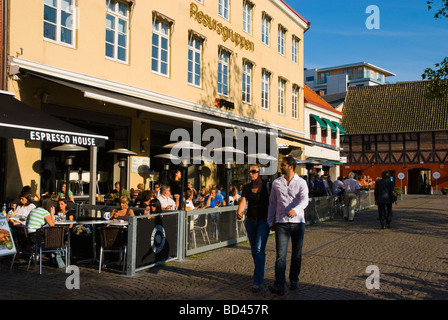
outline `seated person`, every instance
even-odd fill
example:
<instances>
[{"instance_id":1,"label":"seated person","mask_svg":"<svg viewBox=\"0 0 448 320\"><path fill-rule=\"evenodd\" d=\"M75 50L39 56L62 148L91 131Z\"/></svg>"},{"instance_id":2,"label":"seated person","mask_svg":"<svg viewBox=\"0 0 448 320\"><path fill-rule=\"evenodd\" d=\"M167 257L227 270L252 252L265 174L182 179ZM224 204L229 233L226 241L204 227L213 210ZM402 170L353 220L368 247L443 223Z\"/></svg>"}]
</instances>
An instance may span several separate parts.
<instances>
[{"instance_id":1,"label":"seated person","mask_svg":"<svg viewBox=\"0 0 448 320\"><path fill-rule=\"evenodd\" d=\"M65 199L60 199L58 202L58 209L56 213L56 214L60 216L63 215L63 220L73 220L73 216L74 214L73 210L68 210L67 206L68 204L67 200Z\"/></svg>"},{"instance_id":2,"label":"seated person","mask_svg":"<svg viewBox=\"0 0 448 320\"><path fill-rule=\"evenodd\" d=\"M27 192L22 192L19 197L20 201L20 205L13 204L13 209L15 217L25 222L27 218L31 210L32 210L37 207L32 203L33 200L31 194ZM20 222L12 220L13 224L20 224ZM7 214L7 218L11 217Z\"/></svg>"},{"instance_id":3,"label":"seated person","mask_svg":"<svg viewBox=\"0 0 448 320\"><path fill-rule=\"evenodd\" d=\"M47 195L42 195L40 205L32 210L30 212L27 218L26 224L26 228L28 233L29 238L34 242L39 239L37 237L36 231L46 225L51 226L55 226L55 222L54 217L55 209L52 204L51 196Z\"/></svg>"},{"instance_id":4,"label":"seated person","mask_svg":"<svg viewBox=\"0 0 448 320\"><path fill-rule=\"evenodd\" d=\"M161 195L157 198L160 202L161 204L162 210L177 210L179 205L179 195L176 195L176 200L173 200L172 196L171 195L171 190L169 185L163 185L161 189Z\"/></svg>"},{"instance_id":5,"label":"seated person","mask_svg":"<svg viewBox=\"0 0 448 320\"><path fill-rule=\"evenodd\" d=\"M58 193L58 200L61 199L65 199L74 202L74 198L73 193L70 189L68 193L68 199L66 196L66 183L65 183L62 185L61 192Z\"/></svg>"},{"instance_id":6,"label":"seated person","mask_svg":"<svg viewBox=\"0 0 448 320\"><path fill-rule=\"evenodd\" d=\"M210 194L206 196L206 197L204 200L205 205L204 205L203 209L208 208L213 208L221 206L224 204L224 200L221 195L218 194L218 189L215 187L214 187L210 190Z\"/></svg>"},{"instance_id":7,"label":"seated person","mask_svg":"<svg viewBox=\"0 0 448 320\"><path fill-rule=\"evenodd\" d=\"M116 182L115 184L115 188L112 192L111 195L112 193L113 198L117 200L117 202L120 198L120 190L121 186L120 182ZM121 192L121 196L127 196L128 200L129 199L131 198L130 195L129 191L125 190L127 189L122 189Z\"/></svg>"},{"instance_id":8,"label":"seated person","mask_svg":"<svg viewBox=\"0 0 448 320\"><path fill-rule=\"evenodd\" d=\"M128 208L129 200L129 199L126 195L122 195L120 198L120 209L115 209L111 212L110 219L113 220L121 220L128 221L130 216L135 216L135 215L132 209Z\"/></svg>"}]
</instances>

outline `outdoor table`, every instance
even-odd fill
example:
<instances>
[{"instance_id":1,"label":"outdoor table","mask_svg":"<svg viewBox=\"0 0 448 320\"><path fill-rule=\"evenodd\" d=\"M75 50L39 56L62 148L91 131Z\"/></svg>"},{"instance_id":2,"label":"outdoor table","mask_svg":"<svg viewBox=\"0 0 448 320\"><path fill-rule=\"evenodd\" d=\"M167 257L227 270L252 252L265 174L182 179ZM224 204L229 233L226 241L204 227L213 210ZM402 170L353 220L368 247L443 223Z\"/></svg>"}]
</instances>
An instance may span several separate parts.
<instances>
[{"instance_id":1,"label":"outdoor table","mask_svg":"<svg viewBox=\"0 0 448 320\"><path fill-rule=\"evenodd\" d=\"M93 253L93 257L92 261L95 262L99 260L97 260L96 251L97 244L96 241L96 230L98 225L100 224L104 224L107 222L104 220L88 220L84 221L81 221L77 222L78 224L83 225L92 225L92 241Z\"/></svg>"},{"instance_id":2,"label":"outdoor table","mask_svg":"<svg viewBox=\"0 0 448 320\"><path fill-rule=\"evenodd\" d=\"M68 249L69 247L68 256L68 263L70 266L70 258L71 246L70 242L71 234L71 229L69 226L77 223L76 221L72 220L58 220L60 221L55 221L55 225L64 226L68 227Z\"/></svg>"},{"instance_id":3,"label":"outdoor table","mask_svg":"<svg viewBox=\"0 0 448 320\"><path fill-rule=\"evenodd\" d=\"M113 220L105 222L110 225L117 226L126 226L128 225L128 221L120 220L116 221Z\"/></svg>"}]
</instances>

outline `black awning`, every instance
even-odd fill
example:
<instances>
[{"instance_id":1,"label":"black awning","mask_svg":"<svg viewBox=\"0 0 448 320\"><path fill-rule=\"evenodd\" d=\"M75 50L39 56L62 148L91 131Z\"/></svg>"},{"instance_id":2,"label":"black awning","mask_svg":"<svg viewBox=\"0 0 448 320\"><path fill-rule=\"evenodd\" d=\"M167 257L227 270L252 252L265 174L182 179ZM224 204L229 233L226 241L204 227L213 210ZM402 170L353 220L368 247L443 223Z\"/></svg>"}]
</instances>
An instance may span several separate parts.
<instances>
[{"instance_id":1,"label":"black awning","mask_svg":"<svg viewBox=\"0 0 448 320\"><path fill-rule=\"evenodd\" d=\"M63 144L74 144L84 146L104 146L105 142L108 138L107 136L101 136L76 126L40 111L14 98L13 94L6 93L0 93L0 137L21 139L33 141L51 142Z\"/></svg>"}]
</instances>

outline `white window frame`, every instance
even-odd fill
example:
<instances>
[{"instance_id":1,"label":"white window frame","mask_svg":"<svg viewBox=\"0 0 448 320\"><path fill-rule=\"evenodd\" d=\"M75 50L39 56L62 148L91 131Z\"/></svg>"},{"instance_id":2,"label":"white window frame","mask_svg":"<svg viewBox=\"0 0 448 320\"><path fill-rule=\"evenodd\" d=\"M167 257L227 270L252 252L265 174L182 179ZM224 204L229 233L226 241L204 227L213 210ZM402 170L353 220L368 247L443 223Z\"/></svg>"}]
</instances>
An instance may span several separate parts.
<instances>
[{"instance_id":1,"label":"white window frame","mask_svg":"<svg viewBox=\"0 0 448 320\"><path fill-rule=\"evenodd\" d=\"M298 63L298 59L299 47L300 40L296 37L294 36L292 40L292 60L294 63Z\"/></svg>"},{"instance_id":2,"label":"white window frame","mask_svg":"<svg viewBox=\"0 0 448 320\"><path fill-rule=\"evenodd\" d=\"M249 2L245 1L243 3L243 31L249 34L250 35L252 35L252 19L253 13L252 15L253 9L253 7Z\"/></svg>"},{"instance_id":3,"label":"white window frame","mask_svg":"<svg viewBox=\"0 0 448 320\"><path fill-rule=\"evenodd\" d=\"M292 91L292 118L294 119L298 119L298 104L299 98L298 100L299 94L299 89L297 86L293 86Z\"/></svg>"},{"instance_id":4,"label":"white window frame","mask_svg":"<svg viewBox=\"0 0 448 320\"><path fill-rule=\"evenodd\" d=\"M242 100L244 103L251 104L252 98L252 76L253 66L250 62L246 61L244 62L243 63L242 84Z\"/></svg>"},{"instance_id":5,"label":"white window frame","mask_svg":"<svg viewBox=\"0 0 448 320\"><path fill-rule=\"evenodd\" d=\"M262 79L261 84L262 82L261 97L261 108L265 110L269 110L270 92L270 73L266 71L262 71Z\"/></svg>"},{"instance_id":6,"label":"white window frame","mask_svg":"<svg viewBox=\"0 0 448 320\"><path fill-rule=\"evenodd\" d=\"M62 23L62 16L63 12L69 12L62 9L62 0L55 0L56 4L56 7L50 4L45 1L43 6L44 10L43 15L43 27L44 25L43 36L44 40L57 43L58 44L73 48L75 47L76 39L76 29L77 13L77 9L75 4L75 0L68 0L71 4L68 6L73 10L70 14L71 20L71 27L63 26ZM45 19L45 7L52 8L56 10L56 23ZM45 25L47 24L55 26L56 31L55 32L56 40L45 36ZM71 43L66 42L62 40L61 34L63 29L71 30Z\"/></svg>"},{"instance_id":7,"label":"white window frame","mask_svg":"<svg viewBox=\"0 0 448 320\"><path fill-rule=\"evenodd\" d=\"M188 42L188 72L187 80L188 84L201 88L202 84L202 56L203 40L198 38L194 36L190 36ZM199 64L199 73L196 72L196 65ZM194 45L195 43L199 43L199 49ZM196 83L197 75L199 78L199 83ZM194 59L190 59L190 51L191 53L191 57ZM192 81L190 81L190 73L191 77ZM192 66L192 70L191 71L190 66Z\"/></svg>"},{"instance_id":8,"label":"white window frame","mask_svg":"<svg viewBox=\"0 0 448 320\"><path fill-rule=\"evenodd\" d=\"M218 7L218 12L219 16L223 17L224 19L229 20L230 12L230 0L219 0Z\"/></svg>"},{"instance_id":9,"label":"white window frame","mask_svg":"<svg viewBox=\"0 0 448 320\"><path fill-rule=\"evenodd\" d=\"M217 77L218 85L218 94L228 97L229 95L229 70L230 58L230 54L224 50L220 49L218 53L218 79ZM223 90L225 87L226 91ZM223 59L225 57L228 59ZM226 81L224 78L225 75Z\"/></svg>"},{"instance_id":10,"label":"white window frame","mask_svg":"<svg viewBox=\"0 0 448 320\"><path fill-rule=\"evenodd\" d=\"M128 4L120 1L115 1L115 11L110 11L110 5L113 5L112 0L106 2L106 32L105 47L106 49L108 44L113 46L113 57L108 56L106 52L105 54L106 58L114 61L128 64L129 54L129 26L130 28L129 14L130 12ZM114 29L109 29L107 26L107 19L108 15L112 17L114 21ZM108 29L114 33L114 42L112 43L107 41L107 33ZM125 46L119 45L119 35L126 35L126 41ZM120 32L119 29L119 22L123 20L126 24L125 29L126 33ZM118 54L119 48L125 49L125 59L119 59ZM119 14L119 7L120 3L126 7L126 15Z\"/></svg>"},{"instance_id":11,"label":"white window frame","mask_svg":"<svg viewBox=\"0 0 448 320\"><path fill-rule=\"evenodd\" d=\"M268 46L270 46L270 32L271 18L270 20L267 16L263 16L262 21L262 43L263 43Z\"/></svg>"},{"instance_id":12,"label":"white window frame","mask_svg":"<svg viewBox=\"0 0 448 320\"><path fill-rule=\"evenodd\" d=\"M286 81L282 80L284 79L279 78L278 81L278 112L279 114L284 115L285 113L285 91Z\"/></svg>"},{"instance_id":13,"label":"white window frame","mask_svg":"<svg viewBox=\"0 0 448 320\"><path fill-rule=\"evenodd\" d=\"M167 77L169 77L170 73L170 50L171 42L170 44L171 32L171 27L169 23L155 16L153 20L152 31L152 40L154 39L154 35L156 35L159 43L155 43L152 41L151 48L151 71L156 74ZM163 39L165 39L167 44L166 48L162 48L161 44ZM166 73L162 72L162 64L166 62ZM162 53L166 50L166 61L162 60ZM166 25L167 34L162 32L163 28L161 26ZM154 57L154 48L156 48L157 53L157 57ZM153 69L153 64L154 60L156 63L156 70Z\"/></svg>"},{"instance_id":14,"label":"white window frame","mask_svg":"<svg viewBox=\"0 0 448 320\"><path fill-rule=\"evenodd\" d=\"M284 56L285 56L285 42L286 32L283 27L279 26L278 31L278 53L279 53Z\"/></svg>"}]
</instances>

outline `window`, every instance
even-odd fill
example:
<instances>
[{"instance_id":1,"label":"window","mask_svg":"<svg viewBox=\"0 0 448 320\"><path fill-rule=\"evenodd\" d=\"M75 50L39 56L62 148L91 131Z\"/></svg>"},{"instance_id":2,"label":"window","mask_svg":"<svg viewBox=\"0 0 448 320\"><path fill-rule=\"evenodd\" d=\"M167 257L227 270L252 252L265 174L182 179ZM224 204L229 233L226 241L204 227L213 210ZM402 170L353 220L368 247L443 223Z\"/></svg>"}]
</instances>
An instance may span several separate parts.
<instances>
[{"instance_id":1,"label":"window","mask_svg":"<svg viewBox=\"0 0 448 320\"><path fill-rule=\"evenodd\" d=\"M107 11L106 16L106 45L105 49L106 57L119 61L127 62L128 58L128 34L129 12L129 8L127 4L114 0L106 0Z\"/></svg>"},{"instance_id":2,"label":"window","mask_svg":"<svg viewBox=\"0 0 448 320\"><path fill-rule=\"evenodd\" d=\"M285 107L285 82L283 79L279 79L278 82L278 113L284 115Z\"/></svg>"},{"instance_id":3,"label":"window","mask_svg":"<svg viewBox=\"0 0 448 320\"><path fill-rule=\"evenodd\" d=\"M156 17L153 22L152 45L152 55L151 68L154 73L156 73L167 76L169 75L169 58L170 36L170 25Z\"/></svg>"},{"instance_id":4,"label":"window","mask_svg":"<svg viewBox=\"0 0 448 320\"><path fill-rule=\"evenodd\" d=\"M246 1L245 1L243 5L243 31L244 31L249 34L252 34L252 5Z\"/></svg>"},{"instance_id":5,"label":"window","mask_svg":"<svg viewBox=\"0 0 448 320\"><path fill-rule=\"evenodd\" d=\"M201 86L202 54L202 41L196 37L190 37L189 41L188 50L188 83L199 87Z\"/></svg>"},{"instance_id":6,"label":"window","mask_svg":"<svg viewBox=\"0 0 448 320\"><path fill-rule=\"evenodd\" d=\"M278 35L278 51L281 55L285 55L285 29L280 25L279 24Z\"/></svg>"},{"instance_id":7,"label":"window","mask_svg":"<svg viewBox=\"0 0 448 320\"><path fill-rule=\"evenodd\" d=\"M293 86L292 93L292 118L294 119L298 119L298 97L299 89L297 86Z\"/></svg>"},{"instance_id":8,"label":"window","mask_svg":"<svg viewBox=\"0 0 448 320\"><path fill-rule=\"evenodd\" d=\"M53 40L59 43L71 46L74 46L74 42L75 36L74 37L75 29L74 24L75 8L72 0L44 0L44 25L43 34L45 39Z\"/></svg>"},{"instance_id":9,"label":"window","mask_svg":"<svg viewBox=\"0 0 448 320\"><path fill-rule=\"evenodd\" d=\"M261 107L264 109L269 110L269 101L270 81L270 73L266 71L263 71L262 74L262 92L261 97L262 95Z\"/></svg>"},{"instance_id":10,"label":"window","mask_svg":"<svg viewBox=\"0 0 448 320\"><path fill-rule=\"evenodd\" d=\"M316 141L317 137L317 127L318 125L316 119L312 116L310 114L310 139L314 141Z\"/></svg>"},{"instance_id":11,"label":"window","mask_svg":"<svg viewBox=\"0 0 448 320\"><path fill-rule=\"evenodd\" d=\"M364 78L364 68L362 67L358 67L357 70L357 78L360 79Z\"/></svg>"},{"instance_id":12,"label":"window","mask_svg":"<svg viewBox=\"0 0 448 320\"><path fill-rule=\"evenodd\" d=\"M343 73L348 75L348 80L353 80L353 69L344 69Z\"/></svg>"},{"instance_id":13,"label":"window","mask_svg":"<svg viewBox=\"0 0 448 320\"><path fill-rule=\"evenodd\" d=\"M321 129L321 142L325 144L327 143L327 139L328 131L327 129Z\"/></svg>"},{"instance_id":14,"label":"window","mask_svg":"<svg viewBox=\"0 0 448 320\"><path fill-rule=\"evenodd\" d=\"M329 72L324 72L320 74L320 79L319 84L323 84L327 83L327 77L329 76Z\"/></svg>"},{"instance_id":15,"label":"window","mask_svg":"<svg viewBox=\"0 0 448 320\"><path fill-rule=\"evenodd\" d=\"M244 103L250 104L251 102L251 91L252 71L252 64L249 62L244 62L243 65L243 71L242 86L243 84L242 91L242 99Z\"/></svg>"},{"instance_id":16,"label":"window","mask_svg":"<svg viewBox=\"0 0 448 320\"><path fill-rule=\"evenodd\" d=\"M271 20L268 16L264 15L262 19L262 42L268 46L270 45L270 26Z\"/></svg>"},{"instance_id":17,"label":"window","mask_svg":"<svg viewBox=\"0 0 448 320\"><path fill-rule=\"evenodd\" d=\"M220 49L218 55L218 93L222 95L227 96L229 92L229 53L224 50Z\"/></svg>"},{"instance_id":18,"label":"window","mask_svg":"<svg viewBox=\"0 0 448 320\"><path fill-rule=\"evenodd\" d=\"M292 60L294 63L298 63L298 59L299 45L299 41L300 41L297 37L293 37L292 42Z\"/></svg>"},{"instance_id":19,"label":"window","mask_svg":"<svg viewBox=\"0 0 448 320\"><path fill-rule=\"evenodd\" d=\"M331 134L331 145L336 146L337 132L332 131Z\"/></svg>"},{"instance_id":20,"label":"window","mask_svg":"<svg viewBox=\"0 0 448 320\"><path fill-rule=\"evenodd\" d=\"M218 13L220 16L228 20L229 20L229 0L219 0Z\"/></svg>"}]
</instances>

